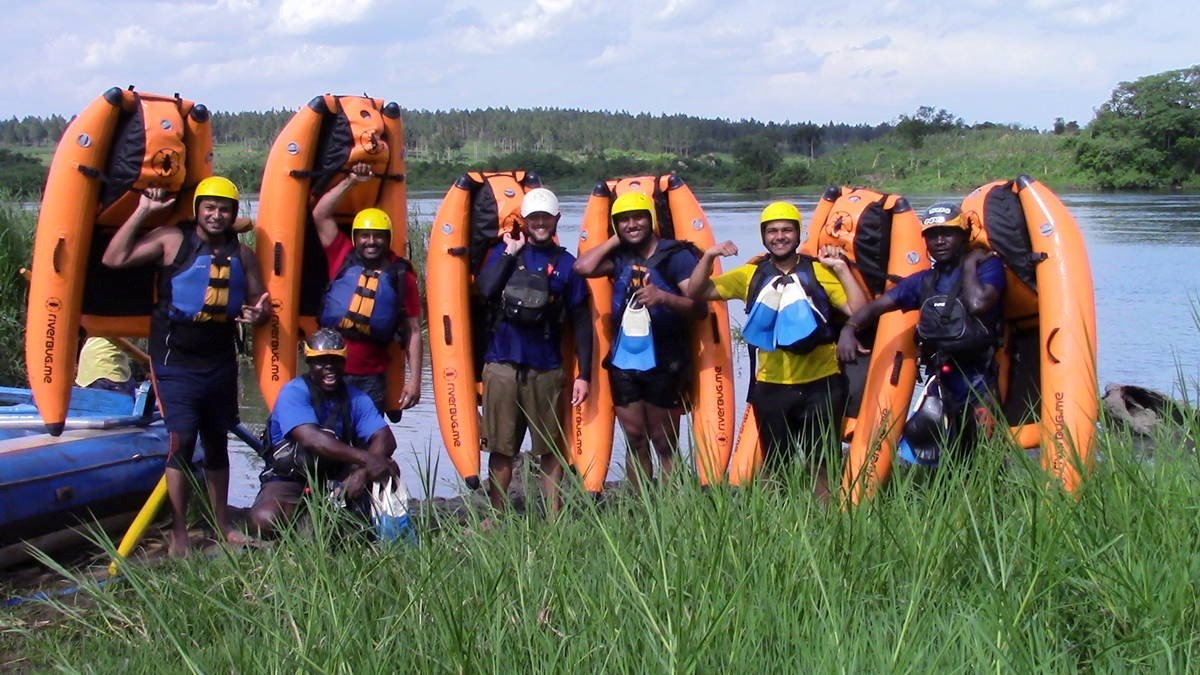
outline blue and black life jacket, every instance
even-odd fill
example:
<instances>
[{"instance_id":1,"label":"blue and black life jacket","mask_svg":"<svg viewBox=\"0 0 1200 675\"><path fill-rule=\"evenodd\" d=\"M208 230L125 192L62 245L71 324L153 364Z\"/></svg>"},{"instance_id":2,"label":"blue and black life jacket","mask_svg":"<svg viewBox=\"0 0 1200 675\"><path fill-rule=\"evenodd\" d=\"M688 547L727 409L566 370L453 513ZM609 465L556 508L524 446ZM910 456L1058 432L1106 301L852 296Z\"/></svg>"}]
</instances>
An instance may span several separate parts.
<instances>
[{"instance_id":1,"label":"blue and black life jacket","mask_svg":"<svg viewBox=\"0 0 1200 675\"><path fill-rule=\"evenodd\" d=\"M831 303L828 295L824 288L816 278L814 266L819 263L815 258L801 254L793 272L811 301L818 315L817 328L808 336L789 345L778 345L779 349L798 354L806 354L822 344L831 344L835 342L836 335L828 320L831 315ZM764 256L756 262L756 268L748 285L745 304L747 315L751 312L758 297L768 281L782 275L769 256Z\"/></svg>"},{"instance_id":2,"label":"blue and black life jacket","mask_svg":"<svg viewBox=\"0 0 1200 675\"><path fill-rule=\"evenodd\" d=\"M619 248L613 257L614 269L617 273L613 280L612 316L618 327L627 304L632 296L639 289L649 284L679 295L676 285L666 278L660 268L675 254L690 250L699 258L700 253L694 245L685 241L661 239L653 255L648 258L642 258ZM676 316L672 309L662 305L649 308L652 321Z\"/></svg>"},{"instance_id":3,"label":"blue and black life jacket","mask_svg":"<svg viewBox=\"0 0 1200 675\"><path fill-rule=\"evenodd\" d=\"M351 339L365 339L386 344L394 339L403 343L407 338L406 308L404 301L404 276L411 267L404 258L394 257L380 268L368 268L357 252L352 250L346 257L326 292L318 325L337 329Z\"/></svg>"},{"instance_id":4,"label":"blue and black life jacket","mask_svg":"<svg viewBox=\"0 0 1200 675\"><path fill-rule=\"evenodd\" d=\"M958 265L946 273L951 280L950 288L945 292L937 292L937 287L942 275L936 267L922 279L918 323L916 327L917 336L923 351L927 353L937 353L960 360L967 358L990 359L993 349L998 345L1001 332L998 310L991 310L997 317L991 320L972 314L962 299L962 266Z\"/></svg>"},{"instance_id":5,"label":"blue and black life jacket","mask_svg":"<svg viewBox=\"0 0 1200 675\"><path fill-rule=\"evenodd\" d=\"M233 355L236 332L235 318L239 316L246 301L246 276L239 242L235 234L229 233L222 244L212 248L195 230L195 222L189 221L180 225L187 231L174 261L160 272L158 283L158 301L152 318L154 338L151 342L152 355L159 363L166 363L169 353L178 352L184 361L195 361L191 357L214 357L220 355Z\"/></svg>"}]
</instances>

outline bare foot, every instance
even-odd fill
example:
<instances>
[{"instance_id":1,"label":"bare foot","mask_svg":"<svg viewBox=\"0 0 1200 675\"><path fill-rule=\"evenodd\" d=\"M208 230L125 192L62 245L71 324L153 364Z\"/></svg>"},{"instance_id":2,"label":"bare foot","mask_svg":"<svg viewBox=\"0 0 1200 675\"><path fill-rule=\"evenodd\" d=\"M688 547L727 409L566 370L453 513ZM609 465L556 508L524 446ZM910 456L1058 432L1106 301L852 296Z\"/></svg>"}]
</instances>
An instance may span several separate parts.
<instances>
[{"instance_id":1,"label":"bare foot","mask_svg":"<svg viewBox=\"0 0 1200 675\"><path fill-rule=\"evenodd\" d=\"M181 533L174 530L170 536L169 547L169 555L173 558L180 559L184 559L188 557L190 550L190 539L186 530Z\"/></svg>"},{"instance_id":2,"label":"bare foot","mask_svg":"<svg viewBox=\"0 0 1200 675\"><path fill-rule=\"evenodd\" d=\"M254 542L254 538L233 527L223 529L223 537L225 542L232 545L245 545Z\"/></svg>"}]
</instances>

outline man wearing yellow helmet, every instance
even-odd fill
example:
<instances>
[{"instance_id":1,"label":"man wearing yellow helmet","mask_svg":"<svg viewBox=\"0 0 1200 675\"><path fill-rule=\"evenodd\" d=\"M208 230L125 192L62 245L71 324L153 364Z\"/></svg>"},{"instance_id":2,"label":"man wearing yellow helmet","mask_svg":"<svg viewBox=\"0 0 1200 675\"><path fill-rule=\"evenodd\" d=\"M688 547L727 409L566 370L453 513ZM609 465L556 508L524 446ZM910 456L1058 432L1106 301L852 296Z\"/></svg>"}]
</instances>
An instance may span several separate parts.
<instances>
[{"instance_id":1,"label":"man wearing yellow helmet","mask_svg":"<svg viewBox=\"0 0 1200 675\"><path fill-rule=\"evenodd\" d=\"M989 410L995 405L999 377L994 359L995 347L999 344L1006 279L1003 263L991 250L971 245L971 223L956 202L939 202L930 206L922 220L922 233L933 267L909 276L856 312L841 331L838 344L839 357L847 363L868 352L859 342L855 331L876 321L881 314L894 310L919 311L917 334L922 368L931 382L917 414L906 424L900 457L918 465L937 466L945 449L957 453L969 450L980 433L988 431L993 423Z\"/></svg>"},{"instance_id":2,"label":"man wearing yellow helmet","mask_svg":"<svg viewBox=\"0 0 1200 675\"><path fill-rule=\"evenodd\" d=\"M757 356L758 366L752 378L749 400L754 409L766 471L777 472L793 454L807 456L814 467L814 495L823 500L828 498L827 461L840 453L840 429L848 394L848 384L836 358L835 335L829 324L831 309L848 316L866 301L838 247L825 247L817 260L799 253L802 219L799 210L789 202L775 202L762 209L759 229L767 254L710 279L715 259L738 254L738 248L729 240L705 251L690 280L691 295L698 300L744 300L749 316L742 333L750 345L752 362ZM793 297L797 302L784 304L784 289Z\"/></svg>"},{"instance_id":3,"label":"man wearing yellow helmet","mask_svg":"<svg viewBox=\"0 0 1200 675\"><path fill-rule=\"evenodd\" d=\"M174 205L176 198L159 188L146 189L133 213L114 234L101 260L105 265L118 268L154 264L158 266L158 302L152 315L149 347L152 369L170 438L166 475L174 520L170 548L173 555L185 556L189 545L186 517L190 492L189 471L198 433L203 444L205 476L218 530L232 543L246 540L229 522L227 504L229 473L227 433L238 421L236 341L238 323L262 324L270 317L270 306L253 252L239 241L233 229L238 209L238 190L230 180L220 177L202 179L194 191L194 220L156 228L138 236L143 224Z\"/></svg>"},{"instance_id":4,"label":"man wearing yellow helmet","mask_svg":"<svg viewBox=\"0 0 1200 675\"><path fill-rule=\"evenodd\" d=\"M693 246L659 236L656 209L651 198L639 192L628 192L617 197L611 208L611 221L615 234L602 244L579 256L574 270L584 277L610 276L614 281L613 314L620 336L604 363L608 369L616 415L626 436L631 463L627 463L626 474L631 485L638 490L642 480L653 478L653 453L658 456L662 480L666 480L673 469L684 393L688 389L692 366L687 337L693 321L706 315L707 305L685 295L691 272L699 258ZM638 347L637 356L625 359L621 344L628 336L628 344L647 339L651 344ZM639 329L629 330L636 320Z\"/></svg>"},{"instance_id":5,"label":"man wearing yellow helmet","mask_svg":"<svg viewBox=\"0 0 1200 675\"><path fill-rule=\"evenodd\" d=\"M261 487L247 518L257 536L268 537L290 519L304 494L309 476L314 476L321 484L318 489L337 484L348 506L359 515L370 515L365 503L367 485L401 475L392 457L396 446L395 438L383 416L364 392L346 384L343 376L348 344L337 330L321 327L304 341L304 353L309 372L292 380L281 389L268 421L266 445L266 467L260 476Z\"/></svg>"},{"instance_id":6,"label":"man wearing yellow helmet","mask_svg":"<svg viewBox=\"0 0 1200 675\"><path fill-rule=\"evenodd\" d=\"M369 164L359 163L352 167L348 175L319 199L312 212L315 229L325 252L330 278L319 320L320 325L340 330L349 343L345 375L348 383L366 392L381 410L398 419L399 411L386 411L386 375L389 363L389 347L393 340L405 345L407 351L406 380L400 401L401 410L409 408L419 402L422 353L420 326L420 301L416 277L411 264L391 251L392 218L379 208L365 208L355 215L349 236L338 227L336 205L352 188L375 178Z\"/></svg>"}]
</instances>

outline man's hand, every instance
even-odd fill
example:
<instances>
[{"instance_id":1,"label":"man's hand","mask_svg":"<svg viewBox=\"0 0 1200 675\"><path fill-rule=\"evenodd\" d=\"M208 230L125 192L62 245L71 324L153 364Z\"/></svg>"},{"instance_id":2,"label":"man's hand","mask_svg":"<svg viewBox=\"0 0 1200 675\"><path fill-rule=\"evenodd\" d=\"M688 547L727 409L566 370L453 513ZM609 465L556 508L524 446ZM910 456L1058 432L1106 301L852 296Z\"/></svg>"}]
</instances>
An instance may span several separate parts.
<instances>
[{"instance_id":1,"label":"man's hand","mask_svg":"<svg viewBox=\"0 0 1200 675\"><path fill-rule=\"evenodd\" d=\"M368 163L364 162L360 162L350 167L346 181L352 185L361 184L372 179L376 176Z\"/></svg>"},{"instance_id":2,"label":"man's hand","mask_svg":"<svg viewBox=\"0 0 1200 675\"><path fill-rule=\"evenodd\" d=\"M871 351L863 347L857 338L854 328L849 325L845 325L841 332L837 344L837 356L840 361L847 363L855 363L860 354L869 354Z\"/></svg>"},{"instance_id":3,"label":"man's hand","mask_svg":"<svg viewBox=\"0 0 1200 675\"><path fill-rule=\"evenodd\" d=\"M367 456L363 463L362 469L366 472L366 478L373 482L382 480L390 476L399 476L400 472L397 464L391 458L372 453L363 453Z\"/></svg>"},{"instance_id":4,"label":"man's hand","mask_svg":"<svg viewBox=\"0 0 1200 675\"><path fill-rule=\"evenodd\" d=\"M590 389L590 385L586 380L576 379L573 384L572 391L571 405L576 406L582 404L588 397Z\"/></svg>"},{"instance_id":5,"label":"man's hand","mask_svg":"<svg viewBox=\"0 0 1200 675\"><path fill-rule=\"evenodd\" d=\"M518 230L504 232L501 236L501 240L505 245L505 253L510 256L515 256L520 252L526 243L526 239L524 233Z\"/></svg>"},{"instance_id":6,"label":"man's hand","mask_svg":"<svg viewBox=\"0 0 1200 675\"><path fill-rule=\"evenodd\" d=\"M266 321L271 315L271 307L268 301L268 294L264 292L259 298L257 302L252 305L247 304L242 306L241 312L241 316L234 319L240 323L247 323L253 325L260 325Z\"/></svg>"},{"instance_id":7,"label":"man's hand","mask_svg":"<svg viewBox=\"0 0 1200 675\"><path fill-rule=\"evenodd\" d=\"M148 215L167 210L176 203L176 197L171 195L163 188L149 188L141 192L138 204L136 208L142 211Z\"/></svg>"},{"instance_id":8,"label":"man's hand","mask_svg":"<svg viewBox=\"0 0 1200 675\"><path fill-rule=\"evenodd\" d=\"M841 269L848 269L848 262L845 257L844 251L839 247L835 245L823 245L818 254L818 261L835 273Z\"/></svg>"},{"instance_id":9,"label":"man's hand","mask_svg":"<svg viewBox=\"0 0 1200 675\"><path fill-rule=\"evenodd\" d=\"M703 253L710 258L721 257L728 257L738 254L738 249L735 243L727 240L711 247Z\"/></svg>"}]
</instances>

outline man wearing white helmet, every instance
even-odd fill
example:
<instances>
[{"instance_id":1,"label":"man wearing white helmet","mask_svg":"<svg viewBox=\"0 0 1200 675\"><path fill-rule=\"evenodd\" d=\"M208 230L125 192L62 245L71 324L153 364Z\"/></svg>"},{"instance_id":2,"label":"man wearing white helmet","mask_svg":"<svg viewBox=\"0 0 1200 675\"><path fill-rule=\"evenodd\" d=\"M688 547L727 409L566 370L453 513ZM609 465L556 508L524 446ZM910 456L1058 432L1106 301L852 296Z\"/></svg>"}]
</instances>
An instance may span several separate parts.
<instances>
[{"instance_id":1,"label":"man wearing white helmet","mask_svg":"<svg viewBox=\"0 0 1200 675\"><path fill-rule=\"evenodd\" d=\"M190 492L189 472L198 434L203 444L205 476L217 528L228 542L240 543L247 539L230 524L227 506L229 471L227 432L238 423L238 373L236 351L237 323L263 324L270 316L270 305L253 252L238 240L234 227L239 199L237 187L225 177L208 177L196 186L193 203L195 218L175 226L158 227L138 236L143 224L174 205L175 197L158 188L145 190L134 212L117 230L104 253L102 263L115 269L153 264L158 265L157 302L151 320L149 354L169 439L166 476L173 517L170 551L174 556L186 556L189 546L186 516Z\"/></svg>"},{"instance_id":2,"label":"man wearing white helmet","mask_svg":"<svg viewBox=\"0 0 1200 675\"><path fill-rule=\"evenodd\" d=\"M828 499L828 465L840 455L841 426L848 395L848 384L836 356L835 334L829 323L833 309L847 316L864 304L865 298L839 249L827 246L816 259L800 253L802 217L799 210L789 202L775 202L765 207L760 214L760 232L767 254L709 280L715 259L738 254L733 242L725 241L705 251L688 284L694 298L705 300L743 299L749 316L742 331L759 365L752 377L749 400L753 407L766 470L777 474L794 455L806 456L814 471L813 493L820 500ZM802 287L812 309L799 317L787 310L773 311L782 301L781 289L791 285ZM802 331L786 324L807 317ZM776 306L768 307L773 292ZM767 325L757 326L765 317Z\"/></svg>"},{"instance_id":3,"label":"man wearing white helmet","mask_svg":"<svg viewBox=\"0 0 1200 675\"><path fill-rule=\"evenodd\" d=\"M348 350L345 374L346 381L369 394L379 409L396 422L402 411L419 402L422 355L419 290L411 263L391 252L392 218L379 208L364 208L355 215L349 236L341 230L335 217L337 203L354 187L376 178L368 164L358 163L352 167L347 177L328 190L318 201L313 210L314 226L325 253L330 275L330 285L326 292L319 320L320 326L338 329L347 340ZM406 378L398 409L390 409L386 400L390 345L395 340L406 347Z\"/></svg>"},{"instance_id":4,"label":"man wearing white helmet","mask_svg":"<svg viewBox=\"0 0 1200 675\"><path fill-rule=\"evenodd\" d=\"M562 407L564 368L561 345L565 322L571 320L580 374L571 385L571 406L577 405L588 397L593 344L587 289L583 279L571 270L576 259L554 240L561 215L557 195L545 188L535 188L524 195L520 211L524 226L502 234L475 280L480 295L488 300L494 317L483 366L483 435L489 455L489 497L494 509L505 507L514 460L527 430L531 431L532 455L538 459L547 511L553 517L562 508L559 487L565 471Z\"/></svg>"}]
</instances>

